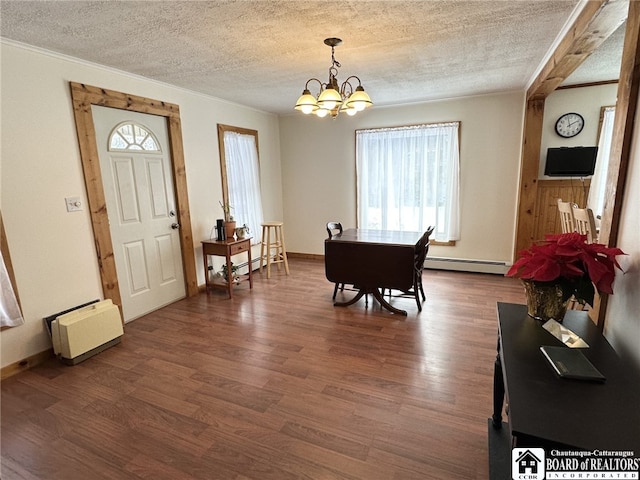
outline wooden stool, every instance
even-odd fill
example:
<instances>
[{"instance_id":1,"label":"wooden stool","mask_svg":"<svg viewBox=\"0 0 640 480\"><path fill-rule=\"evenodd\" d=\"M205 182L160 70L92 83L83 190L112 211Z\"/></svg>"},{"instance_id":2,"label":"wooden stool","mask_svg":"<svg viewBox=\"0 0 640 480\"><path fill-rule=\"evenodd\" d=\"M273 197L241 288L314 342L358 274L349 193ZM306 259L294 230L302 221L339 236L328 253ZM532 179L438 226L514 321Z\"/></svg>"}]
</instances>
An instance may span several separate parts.
<instances>
[{"instance_id":1,"label":"wooden stool","mask_svg":"<svg viewBox=\"0 0 640 480\"><path fill-rule=\"evenodd\" d=\"M280 263L284 263L285 271L288 276L289 270L283 234L283 222L266 222L262 224L262 234L260 260L260 264L259 271L262 272L264 260L266 259L267 278L270 278L271 272L270 268L272 263L276 264L280 270Z\"/></svg>"}]
</instances>

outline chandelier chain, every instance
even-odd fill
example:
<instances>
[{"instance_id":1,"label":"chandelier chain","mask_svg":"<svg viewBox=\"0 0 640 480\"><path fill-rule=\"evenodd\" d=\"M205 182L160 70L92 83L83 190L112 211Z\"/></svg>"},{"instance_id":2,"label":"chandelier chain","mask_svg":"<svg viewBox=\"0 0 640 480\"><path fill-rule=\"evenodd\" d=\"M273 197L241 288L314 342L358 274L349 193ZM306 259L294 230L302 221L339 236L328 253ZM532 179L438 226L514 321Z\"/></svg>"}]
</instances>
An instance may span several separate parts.
<instances>
[{"instance_id":1,"label":"chandelier chain","mask_svg":"<svg viewBox=\"0 0 640 480\"><path fill-rule=\"evenodd\" d=\"M335 59L334 52L335 47L333 45L332 48L332 67L335 66L339 68L341 67L341 64Z\"/></svg>"}]
</instances>

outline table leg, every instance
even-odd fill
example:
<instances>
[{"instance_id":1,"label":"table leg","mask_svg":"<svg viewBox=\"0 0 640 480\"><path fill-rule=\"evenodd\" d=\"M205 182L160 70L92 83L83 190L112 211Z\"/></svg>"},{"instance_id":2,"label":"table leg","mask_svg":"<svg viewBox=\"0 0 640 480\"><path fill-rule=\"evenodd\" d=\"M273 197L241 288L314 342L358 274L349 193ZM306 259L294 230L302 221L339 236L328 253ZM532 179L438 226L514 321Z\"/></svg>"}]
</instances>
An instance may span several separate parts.
<instances>
[{"instance_id":1,"label":"table leg","mask_svg":"<svg viewBox=\"0 0 640 480\"><path fill-rule=\"evenodd\" d=\"M203 251L204 270L205 278L205 289L208 294L209 292L209 280L208 259L208 255L207 253Z\"/></svg>"},{"instance_id":2,"label":"table leg","mask_svg":"<svg viewBox=\"0 0 640 480\"><path fill-rule=\"evenodd\" d=\"M251 290L253 285L252 278L252 264L251 249L251 245L249 242L248 251L247 249L248 257L248 271L250 288Z\"/></svg>"},{"instance_id":3,"label":"table leg","mask_svg":"<svg viewBox=\"0 0 640 480\"><path fill-rule=\"evenodd\" d=\"M233 282L233 277L231 261L231 256L229 252L229 249L227 249L226 258L227 278L227 282L228 294L229 298L232 298Z\"/></svg>"},{"instance_id":4,"label":"table leg","mask_svg":"<svg viewBox=\"0 0 640 480\"><path fill-rule=\"evenodd\" d=\"M492 424L495 429L500 429L502 426L502 408L503 410L505 391L502 367L500 356L500 344L498 340L498 352L494 364L493 402L493 407Z\"/></svg>"},{"instance_id":5,"label":"table leg","mask_svg":"<svg viewBox=\"0 0 640 480\"><path fill-rule=\"evenodd\" d=\"M356 295L350 300L346 302L334 302L334 306L338 306L343 307L349 306L355 303L367 293L364 289L360 289Z\"/></svg>"},{"instance_id":6,"label":"table leg","mask_svg":"<svg viewBox=\"0 0 640 480\"><path fill-rule=\"evenodd\" d=\"M383 296L377 288L374 288L371 292L375 299L377 299L381 306L388 310L392 312L400 315L407 316L407 312L405 310L401 310L394 307L388 302L384 298Z\"/></svg>"},{"instance_id":7,"label":"table leg","mask_svg":"<svg viewBox=\"0 0 640 480\"><path fill-rule=\"evenodd\" d=\"M361 288L355 296L350 300L346 302L334 302L334 306L338 306L343 307L349 306L357 302L361 298L365 295L370 293L376 298L383 308L387 309L387 310L400 315L407 316L407 312L403 310L398 309L394 307L385 300L377 288Z\"/></svg>"}]
</instances>

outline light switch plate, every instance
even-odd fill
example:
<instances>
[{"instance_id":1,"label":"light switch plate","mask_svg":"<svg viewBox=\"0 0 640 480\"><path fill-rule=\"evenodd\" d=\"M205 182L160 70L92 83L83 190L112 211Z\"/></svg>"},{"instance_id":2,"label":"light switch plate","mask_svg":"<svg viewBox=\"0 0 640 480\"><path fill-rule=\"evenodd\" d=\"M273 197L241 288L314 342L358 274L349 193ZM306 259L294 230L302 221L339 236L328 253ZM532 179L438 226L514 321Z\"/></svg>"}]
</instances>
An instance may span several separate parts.
<instances>
[{"instance_id":1,"label":"light switch plate","mask_svg":"<svg viewBox=\"0 0 640 480\"><path fill-rule=\"evenodd\" d=\"M80 197L66 197L65 199L67 211L69 212L80 211L82 210L82 205Z\"/></svg>"}]
</instances>

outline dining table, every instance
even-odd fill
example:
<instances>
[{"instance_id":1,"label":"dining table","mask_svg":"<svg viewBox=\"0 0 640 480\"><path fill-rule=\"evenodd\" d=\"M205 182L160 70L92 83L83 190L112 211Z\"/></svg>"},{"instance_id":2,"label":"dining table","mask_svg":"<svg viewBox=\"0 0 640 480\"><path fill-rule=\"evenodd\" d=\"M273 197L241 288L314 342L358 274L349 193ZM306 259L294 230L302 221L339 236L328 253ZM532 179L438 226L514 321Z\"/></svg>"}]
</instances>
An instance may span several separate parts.
<instances>
[{"instance_id":1,"label":"dining table","mask_svg":"<svg viewBox=\"0 0 640 480\"><path fill-rule=\"evenodd\" d=\"M325 239L325 273L328 280L334 283L353 285L357 292L351 300L334 302L334 306L345 307L353 304L369 293L387 310L393 313L406 316L408 311L394 307L385 299L383 293L386 289L393 289L407 291L413 287L414 271L415 245L423 234L419 232L414 232L350 228Z\"/></svg>"}]
</instances>

